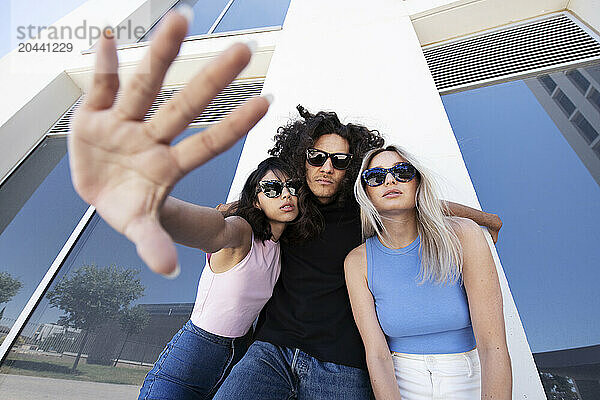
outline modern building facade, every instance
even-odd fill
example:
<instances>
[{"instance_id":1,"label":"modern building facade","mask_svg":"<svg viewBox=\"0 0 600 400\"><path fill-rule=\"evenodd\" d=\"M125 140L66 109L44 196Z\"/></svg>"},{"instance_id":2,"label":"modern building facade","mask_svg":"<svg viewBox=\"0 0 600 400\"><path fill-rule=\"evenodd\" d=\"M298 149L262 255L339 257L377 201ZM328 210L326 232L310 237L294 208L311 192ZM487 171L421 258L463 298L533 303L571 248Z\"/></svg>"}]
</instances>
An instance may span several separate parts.
<instances>
[{"instance_id":1,"label":"modern building facade","mask_svg":"<svg viewBox=\"0 0 600 400\"><path fill-rule=\"evenodd\" d=\"M172 192L176 197L210 206L235 198L249 171L266 156L277 128L296 116L295 105L301 104L311 111L335 110L343 121L360 123L382 132L388 143L400 144L416 154L445 180L445 198L500 214L504 223L497 246L488 238L501 281L509 347L513 365L514 399L599 399L600 299L597 295L600 227L600 5L594 1L536 0L526 2L486 0L378 0L374 2L298 0L194 0L195 20L150 115L177 93L193 74L233 42L254 40L258 45L250 65L177 140L214 124L242 101L261 92L275 94L272 108L246 139L184 179ZM71 11L50 22L28 21L11 2L13 50L0 59L0 81L5 92L0 114L0 356L0 392L19 398L14 389L23 377L70 382L57 398L83 398L69 386L74 379L84 391L84 380L102 382L133 397L155 352L188 316L205 259L201 252L178 246L183 275L171 282L151 273L137 256L132 245L106 225L75 193L70 182L66 144L70 119L92 78L95 42L88 27L110 25L123 30L118 38L121 82L126 82L147 48L154 27L177 0L82 1ZM66 310L48 299L62 281L76 285L83 267L100 274L113 267L127 272L144 287L143 294L128 307L141 306L138 332L109 317L104 325L58 329ZM19 40L17 28L33 24L75 29L85 24L89 34L60 40L49 39L49 28L41 34L42 40ZM51 40L72 46L72 51L56 52L33 51L33 46ZM32 398L45 396L41 384L21 387ZM82 359L75 373L68 373L78 353Z\"/></svg>"}]
</instances>

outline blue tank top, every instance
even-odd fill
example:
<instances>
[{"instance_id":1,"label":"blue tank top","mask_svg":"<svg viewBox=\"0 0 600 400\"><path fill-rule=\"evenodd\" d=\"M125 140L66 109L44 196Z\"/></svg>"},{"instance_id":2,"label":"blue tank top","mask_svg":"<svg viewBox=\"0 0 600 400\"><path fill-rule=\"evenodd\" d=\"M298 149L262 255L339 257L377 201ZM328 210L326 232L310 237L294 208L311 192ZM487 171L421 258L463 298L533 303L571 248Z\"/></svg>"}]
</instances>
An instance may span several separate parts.
<instances>
[{"instance_id":1,"label":"blue tank top","mask_svg":"<svg viewBox=\"0 0 600 400\"><path fill-rule=\"evenodd\" d=\"M429 281L419 284L419 275L421 264L419 247L420 241L418 236L408 247L400 249L392 249L385 247L375 235L366 240L368 286L373 296L377 315L391 351L414 354L442 354L466 352L473 349L476 344L471 324L467 298L464 288L461 284L446 285L433 283Z\"/></svg>"}]
</instances>

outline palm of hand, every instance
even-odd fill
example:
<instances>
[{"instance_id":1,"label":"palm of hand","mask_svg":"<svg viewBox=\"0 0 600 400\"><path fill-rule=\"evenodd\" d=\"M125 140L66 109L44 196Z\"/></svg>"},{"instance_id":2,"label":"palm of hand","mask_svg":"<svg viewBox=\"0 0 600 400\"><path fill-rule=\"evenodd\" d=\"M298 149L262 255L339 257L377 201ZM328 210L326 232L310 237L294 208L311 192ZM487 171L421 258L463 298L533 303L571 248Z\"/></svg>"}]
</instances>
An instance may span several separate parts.
<instances>
[{"instance_id":1,"label":"palm of hand","mask_svg":"<svg viewBox=\"0 0 600 400\"><path fill-rule=\"evenodd\" d=\"M146 132L147 128L143 122L123 121L109 111L102 111L97 115L90 115L89 119L97 118L101 120L114 122L105 124L96 130L74 124L74 131L80 133L74 137L70 147L73 161L73 182L78 192L85 201L94 205L105 220L119 232L125 233L128 227L139 219L157 215L160 206L175 184L184 174L171 153L171 146L167 143L159 143Z\"/></svg>"},{"instance_id":2,"label":"palm of hand","mask_svg":"<svg viewBox=\"0 0 600 400\"><path fill-rule=\"evenodd\" d=\"M183 90L147 122L142 121L161 87L167 69L176 56L187 29L185 18L175 12L167 17L152 43L150 50L116 104L114 100L119 84L117 72L118 65L114 41L102 38L99 45L93 85L84 103L75 116L68 140L72 178L75 189L85 201L94 206L96 210L109 225L135 243L138 254L151 269L158 273L168 274L175 270L177 257L173 241L159 223L160 208L176 182L189 172L230 147L261 119L268 109L268 102L263 98L253 98L236 110L225 119L202 133L193 135L174 145L170 144L206 106L216 94L231 82L249 62L250 54L246 46L234 45L193 78Z\"/></svg>"}]
</instances>

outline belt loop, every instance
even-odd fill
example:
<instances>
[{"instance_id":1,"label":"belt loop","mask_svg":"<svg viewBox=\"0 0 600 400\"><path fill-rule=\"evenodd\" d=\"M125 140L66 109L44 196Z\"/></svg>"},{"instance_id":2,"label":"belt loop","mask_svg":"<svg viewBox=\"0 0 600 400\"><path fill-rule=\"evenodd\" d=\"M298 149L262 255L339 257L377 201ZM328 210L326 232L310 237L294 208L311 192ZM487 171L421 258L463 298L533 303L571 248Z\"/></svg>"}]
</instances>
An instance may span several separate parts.
<instances>
[{"instance_id":1,"label":"belt loop","mask_svg":"<svg viewBox=\"0 0 600 400\"><path fill-rule=\"evenodd\" d=\"M294 354L291 365L291 369L293 370L297 361L298 355L300 350L297 347L294 352Z\"/></svg>"},{"instance_id":2,"label":"belt loop","mask_svg":"<svg viewBox=\"0 0 600 400\"><path fill-rule=\"evenodd\" d=\"M463 353L462 355L466 362L467 362L468 370L468 376L466 377L471 378L473 375L473 365L471 359L467 355Z\"/></svg>"}]
</instances>

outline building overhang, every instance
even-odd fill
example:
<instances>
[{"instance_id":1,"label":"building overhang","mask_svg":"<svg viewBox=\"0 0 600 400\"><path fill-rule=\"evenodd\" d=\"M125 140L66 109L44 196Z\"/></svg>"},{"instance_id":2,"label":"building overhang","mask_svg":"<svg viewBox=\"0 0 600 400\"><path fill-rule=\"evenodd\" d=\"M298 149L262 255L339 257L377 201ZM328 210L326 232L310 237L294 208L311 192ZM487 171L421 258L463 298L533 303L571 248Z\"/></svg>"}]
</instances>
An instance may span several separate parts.
<instances>
[{"instance_id":1,"label":"building overhang","mask_svg":"<svg viewBox=\"0 0 600 400\"><path fill-rule=\"evenodd\" d=\"M576 0L470 0L450 1L438 0L422 1L408 0L406 3L410 17L420 42L424 46L442 42L494 28L500 27L536 17L560 11L570 11L586 24L597 32L600 31L600 4Z\"/></svg>"}]
</instances>

